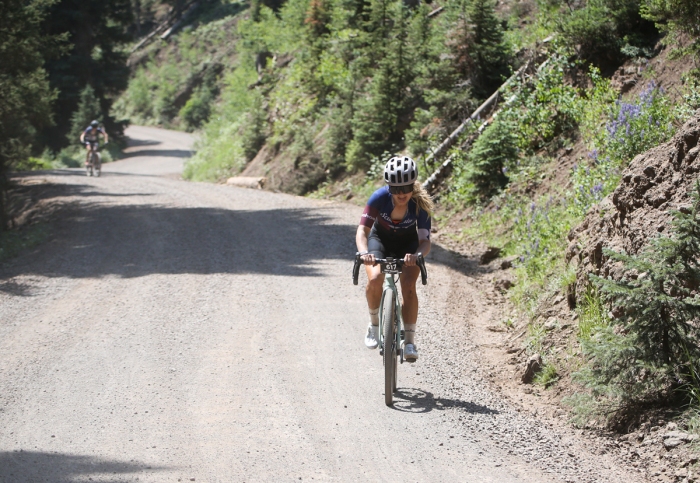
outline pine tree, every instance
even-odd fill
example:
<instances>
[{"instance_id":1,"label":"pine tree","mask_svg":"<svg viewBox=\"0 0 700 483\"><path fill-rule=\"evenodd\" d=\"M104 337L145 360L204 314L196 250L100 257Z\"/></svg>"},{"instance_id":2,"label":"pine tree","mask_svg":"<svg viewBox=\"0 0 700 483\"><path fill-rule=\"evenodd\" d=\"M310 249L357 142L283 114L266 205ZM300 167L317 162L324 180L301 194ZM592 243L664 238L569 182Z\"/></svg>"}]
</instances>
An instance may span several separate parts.
<instances>
[{"instance_id":1,"label":"pine tree","mask_svg":"<svg viewBox=\"0 0 700 483\"><path fill-rule=\"evenodd\" d=\"M469 115L473 102L468 81L473 65L469 56L471 41L471 31L466 11L466 1L448 2L446 12L437 18L428 18L429 9L425 4L420 7L423 11L416 14L411 22L410 43L413 52L412 57L416 77L410 86L417 107L414 111L410 129L406 131L406 142L413 156L419 158L447 136Z\"/></svg>"},{"instance_id":2,"label":"pine tree","mask_svg":"<svg viewBox=\"0 0 700 483\"><path fill-rule=\"evenodd\" d=\"M468 9L469 14L473 27L473 57L474 61L473 90L476 95L484 98L490 96L495 90L508 76L510 72L510 53L507 45L504 40L503 30L495 12L494 0L473 0Z\"/></svg>"},{"instance_id":3,"label":"pine tree","mask_svg":"<svg viewBox=\"0 0 700 483\"><path fill-rule=\"evenodd\" d=\"M320 37L329 33L328 25L331 19L330 4L329 0L311 0L309 6L305 20L305 24L309 27L310 36L312 41Z\"/></svg>"},{"instance_id":4,"label":"pine tree","mask_svg":"<svg viewBox=\"0 0 700 483\"><path fill-rule=\"evenodd\" d=\"M613 321L613 326L603 330L584 345L585 352L591 357L590 367L579 374L579 378L598 395L604 395L616 411L637 402L668 396L666 389L683 383L693 385L700 353L698 342L700 334L700 208L700 181L692 194L692 207L688 210L674 212L672 236L655 238L640 254L633 256L606 250L605 255L624 265L625 275L620 281L591 275L591 279L598 288L604 301L623 314Z\"/></svg>"},{"instance_id":5,"label":"pine tree","mask_svg":"<svg viewBox=\"0 0 700 483\"><path fill-rule=\"evenodd\" d=\"M696 182L690 209L674 212L673 230L669 237L660 237L653 240L639 254L632 256L606 250L606 255L623 264L625 275L618 281L591 275L591 280L597 286L600 299L622 315L601 326L591 337L582 340L582 349L589 363L573 375L574 379L589 389L589 393L578 393L569 399L580 422L588 422L592 416L604 416L607 420L625 418L627 412L641 405L660 403L679 394L677 389L682 388L690 398L697 399L700 392L698 374L700 323L700 221L700 182Z\"/></svg>"},{"instance_id":6,"label":"pine tree","mask_svg":"<svg viewBox=\"0 0 700 483\"><path fill-rule=\"evenodd\" d=\"M79 0L57 0L49 9L41 30L47 36L66 34L70 45L67 54L49 59L46 64L51 86L58 91L58 97L54 105L56 124L43 133L51 149L56 150L66 145L67 136L71 128L70 118L78 106L81 92L88 84L92 86L100 106L100 118L114 140L118 140L125 125L116 121L110 114L112 102L128 83L129 69L126 63L128 52L124 47L132 38L128 31L133 22L132 0L106 0L99 2L87 2Z\"/></svg>"},{"instance_id":7,"label":"pine tree","mask_svg":"<svg viewBox=\"0 0 700 483\"><path fill-rule=\"evenodd\" d=\"M467 158L466 180L473 185L476 192L477 198L485 199L491 196L504 187L509 182L504 169L508 163L514 161L518 155L517 142L512 124L497 119L475 142Z\"/></svg>"},{"instance_id":8,"label":"pine tree","mask_svg":"<svg viewBox=\"0 0 700 483\"><path fill-rule=\"evenodd\" d=\"M356 169L367 169L372 156L378 156L387 151L393 150L401 141L402 131L398 122L407 114L407 89L415 76L408 46L408 25L409 11L401 1L390 4L385 0L374 0L371 24L374 29L369 37L380 54L376 56L376 68L372 69L374 75L365 96L355 103L356 109L352 120L353 138L348 147L347 156L348 165ZM393 24L393 28L389 29L389 24ZM376 45L384 48L377 49Z\"/></svg>"},{"instance_id":9,"label":"pine tree","mask_svg":"<svg viewBox=\"0 0 700 483\"><path fill-rule=\"evenodd\" d=\"M77 143L82 133L93 120L99 120L101 113L101 109L93 88L88 84L81 92L78 107L71 117L71 128L67 136L69 144L73 144Z\"/></svg>"}]
</instances>

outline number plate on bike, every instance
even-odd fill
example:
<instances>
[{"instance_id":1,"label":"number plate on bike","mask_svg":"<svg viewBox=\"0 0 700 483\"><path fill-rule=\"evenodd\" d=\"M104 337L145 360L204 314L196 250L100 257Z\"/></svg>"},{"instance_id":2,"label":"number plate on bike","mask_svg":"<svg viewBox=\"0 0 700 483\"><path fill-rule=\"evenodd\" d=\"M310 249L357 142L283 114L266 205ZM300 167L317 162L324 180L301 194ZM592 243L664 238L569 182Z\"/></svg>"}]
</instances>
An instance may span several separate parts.
<instances>
[{"instance_id":1,"label":"number plate on bike","mask_svg":"<svg viewBox=\"0 0 700 483\"><path fill-rule=\"evenodd\" d=\"M387 263L382 265L382 272L393 272L397 271L397 263Z\"/></svg>"}]
</instances>

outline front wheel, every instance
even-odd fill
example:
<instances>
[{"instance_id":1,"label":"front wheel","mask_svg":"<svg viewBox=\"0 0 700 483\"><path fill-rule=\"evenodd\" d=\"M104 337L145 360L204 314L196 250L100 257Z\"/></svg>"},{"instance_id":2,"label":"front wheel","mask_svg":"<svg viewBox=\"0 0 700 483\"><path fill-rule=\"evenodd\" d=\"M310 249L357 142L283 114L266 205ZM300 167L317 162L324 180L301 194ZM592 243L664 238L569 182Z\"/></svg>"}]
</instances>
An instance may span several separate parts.
<instances>
[{"instance_id":1,"label":"front wheel","mask_svg":"<svg viewBox=\"0 0 700 483\"><path fill-rule=\"evenodd\" d=\"M87 176L93 176L96 159L95 153L91 150L89 155L88 157L88 161L86 165L86 172Z\"/></svg>"},{"instance_id":2,"label":"front wheel","mask_svg":"<svg viewBox=\"0 0 700 483\"><path fill-rule=\"evenodd\" d=\"M384 293L383 300L383 310L382 314L383 320L383 352L385 379L385 403L388 407L393 405L393 393L396 387L396 344L395 331L396 327L395 320L395 305L394 298L396 293L392 290L387 288Z\"/></svg>"},{"instance_id":3,"label":"front wheel","mask_svg":"<svg viewBox=\"0 0 700 483\"><path fill-rule=\"evenodd\" d=\"M101 174L101 156L99 153L95 153L93 158L94 164L95 174L98 178Z\"/></svg>"}]
</instances>

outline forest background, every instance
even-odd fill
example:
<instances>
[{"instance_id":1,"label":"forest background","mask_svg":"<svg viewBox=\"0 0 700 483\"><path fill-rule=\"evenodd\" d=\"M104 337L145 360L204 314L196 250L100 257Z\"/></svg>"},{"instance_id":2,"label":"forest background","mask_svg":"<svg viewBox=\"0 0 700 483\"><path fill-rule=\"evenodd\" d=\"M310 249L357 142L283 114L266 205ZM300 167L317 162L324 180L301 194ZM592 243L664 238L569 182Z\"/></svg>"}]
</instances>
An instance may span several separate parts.
<instances>
[{"instance_id":1,"label":"forest background","mask_svg":"<svg viewBox=\"0 0 700 483\"><path fill-rule=\"evenodd\" d=\"M544 358L535 382L549 388L566 378L577 381L582 391L570 400L582 422L595 415L611 422L636 406L670 405L680 408L691 427L700 425L700 370L698 366L698 247L688 242L700 221L695 210L667 240L685 245L677 250L681 293L662 286L657 296L682 300L687 305L671 307L666 333L680 334L675 349L661 356L639 342L648 332L643 317L610 317L610 310L627 288L591 278L588 292L575 294L571 307L578 311L577 350L565 361L546 342L547 333L538 315L552 293L568 293L576 282L575 269L564 262L568 234L619 182L623 171L635 156L666 141L700 108L699 73L693 66L700 52L700 16L694 0L419 0L196 0L107 0L100 3L65 0L0 0L0 107L0 231L8 229L8 172L80 165L79 134L92 119L98 119L116 141L105 158L118 157L128 122L199 132L197 154L187 163L184 176L195 181L223 181L240 173L265 177L268 188L302 195L363 200L379 185L383 164L389 155L402 152L417 159L424 180L448 158L451 169L431 188L439 204L437 225L450 228L454 240L486 240L515 266L516 279L508 294L516 315L502 321L506 329L520 319L529 323L526 351ZM662 53L688 65L673 92L659 87L650 61ZM450 149L435 157L434 149L480 105L499 90L498 99L483 117L469 121ZM637 74L638 89L610 81L621 69ZM580 154L574 166L557 166L562 152ZM623 361L610 368L606 361Z\"/></svg>"}]
</instances>

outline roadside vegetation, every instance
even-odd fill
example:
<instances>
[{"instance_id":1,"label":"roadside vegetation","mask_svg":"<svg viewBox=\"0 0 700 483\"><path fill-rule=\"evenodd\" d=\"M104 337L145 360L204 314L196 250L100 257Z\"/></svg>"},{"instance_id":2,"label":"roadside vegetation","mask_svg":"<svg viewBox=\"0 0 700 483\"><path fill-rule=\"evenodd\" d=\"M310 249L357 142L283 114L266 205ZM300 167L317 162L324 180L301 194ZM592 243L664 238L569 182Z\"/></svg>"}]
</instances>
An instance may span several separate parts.
<instances>
[{"instance_id":1,"label":"roadside vegetation","mask_svg":"<svg viewBox=\"0 0 700 483\"><path fill-rule=\"evenodd\" d=\"M0 23L0 234L8 228L7 207L8 173L12 171L76 165L82 155L76 135L94 119L102 123L115 141L113 155L118 153L125 124L110 115L111 104L127 85L129 74L125 49L134 31L134 17L131 3L127 0L108 0L97 3L86 3L73 0L1 0L0 9L3 13Z\"/></svg>"}]
</instances>

